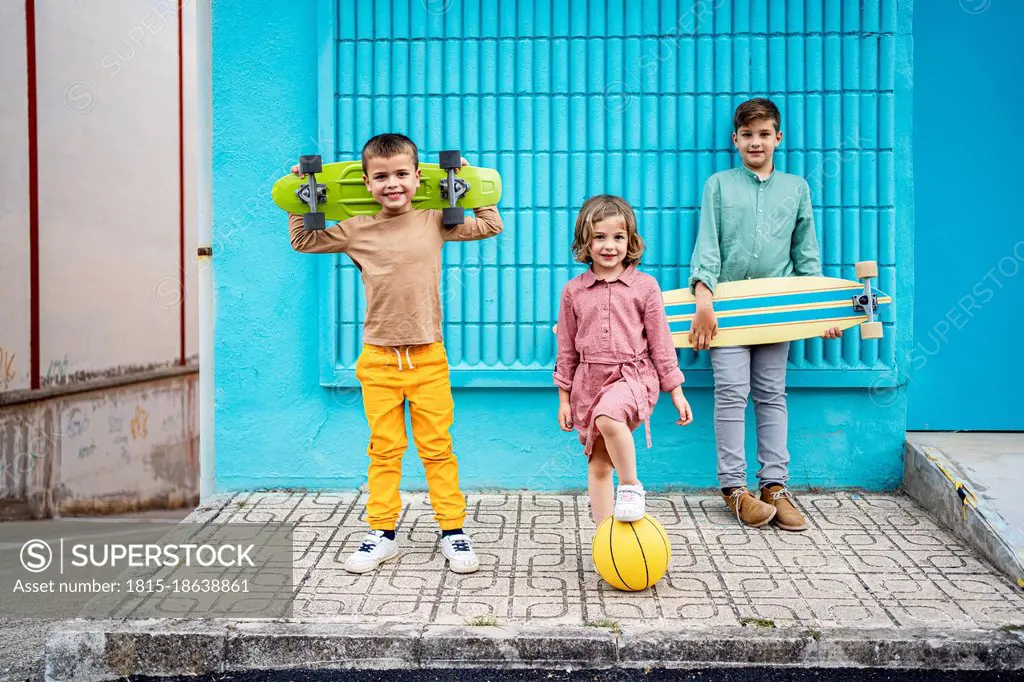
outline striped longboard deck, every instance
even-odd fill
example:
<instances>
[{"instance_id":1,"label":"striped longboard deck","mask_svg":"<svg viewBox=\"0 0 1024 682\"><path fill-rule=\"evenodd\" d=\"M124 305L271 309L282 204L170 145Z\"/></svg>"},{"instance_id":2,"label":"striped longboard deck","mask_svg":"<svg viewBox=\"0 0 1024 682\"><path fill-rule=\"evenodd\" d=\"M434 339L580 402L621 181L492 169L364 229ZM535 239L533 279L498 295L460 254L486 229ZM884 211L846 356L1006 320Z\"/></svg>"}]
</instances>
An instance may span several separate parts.
<instances>
[{"instance_id":1,"label":"striped longboard deck","mask_svg":"<svg viewBox=\"0 0 1024 682\"><path fill-rule=\"evenodd\" d=\"M856 281L827 277L783 277L746 280L718 284L715 292L714 305L720 331L711 343L712 347L762 344L818 337L830 328L847 329L868 320L866 313L854 311L853 296L863 293L864 285ZM695 311L695 299L687 288L664 292L666 311L675 346L681 348L691 347L687 337ZM874 289L880 314L882 306L891 303L891 297Z\"/></svg>"}]
</instances>

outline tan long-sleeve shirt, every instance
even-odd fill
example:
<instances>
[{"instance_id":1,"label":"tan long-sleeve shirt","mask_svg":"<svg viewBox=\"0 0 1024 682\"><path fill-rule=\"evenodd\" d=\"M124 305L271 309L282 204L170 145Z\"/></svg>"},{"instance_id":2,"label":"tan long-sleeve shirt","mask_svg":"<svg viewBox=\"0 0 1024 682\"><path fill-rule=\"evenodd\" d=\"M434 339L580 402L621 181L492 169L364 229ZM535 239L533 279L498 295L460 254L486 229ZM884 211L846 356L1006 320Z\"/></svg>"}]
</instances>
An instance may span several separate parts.
<instances>
[{"instance_id":1,"label":"tan long-sleeve shirt","mask_svg":"<svg viewBox=\"0 0 1024 682\"><path fill-rule=\"evenodd\" d=\"M503 230L503 224L495 206L474 209L475 218L467 215L465 223L450 229L443 226L441 211L416 209L396 217L356 216L323 230L308 231L303 228L301 215L289 215L289 227L292 247L298 252L315 254L346 253L360 270L365 289L367 305L364 323L363 342L383 346L401 346L425 344L442 340L442 312L440 298L440 280L442 272L441 248L446 241L473 241L495 236Z\"/></svg>"}]
</instances>

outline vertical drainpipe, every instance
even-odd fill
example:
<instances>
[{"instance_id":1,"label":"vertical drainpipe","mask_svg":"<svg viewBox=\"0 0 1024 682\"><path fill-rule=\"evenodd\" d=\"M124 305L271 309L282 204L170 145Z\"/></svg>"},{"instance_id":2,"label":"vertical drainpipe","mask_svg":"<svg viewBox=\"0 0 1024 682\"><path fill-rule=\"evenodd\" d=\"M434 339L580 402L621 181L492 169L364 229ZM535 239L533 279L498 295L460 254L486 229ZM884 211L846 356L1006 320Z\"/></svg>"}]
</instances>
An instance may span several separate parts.
<instances>
[{"instance_id":1,"label":"vertical drainpipe","mask_svg":"<svg viewBox=\"0 0 1024 682\"><path fill-rule=\"evenodd\" d=\"M211 0L200 0L191 4L194 14L197 55L196 60L197 103L196 112L197 201L199 349L199 437L200 503L206 502L215 491L214 458L214 329L215 309L212 250L212 94L211 35Z\"/></svg>"}]
</instances>

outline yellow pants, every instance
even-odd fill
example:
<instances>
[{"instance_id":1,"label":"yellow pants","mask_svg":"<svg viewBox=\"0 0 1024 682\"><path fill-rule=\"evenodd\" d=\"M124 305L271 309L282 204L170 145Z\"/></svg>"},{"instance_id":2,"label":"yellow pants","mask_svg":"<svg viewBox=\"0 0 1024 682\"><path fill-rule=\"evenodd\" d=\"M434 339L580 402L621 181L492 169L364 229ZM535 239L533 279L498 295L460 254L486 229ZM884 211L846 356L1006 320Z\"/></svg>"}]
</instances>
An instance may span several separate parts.
<instances>
[{"instance_id":1,"label":"yellow pants","mask_svg":"<svg viewBox=\"0 0 1024 682\"><path fill-rule=\"evenodd\" d=\"M365 344L356 365L356 375L362 387L363 404L370 431L367 516L371 530L394 530L402 508L399 487L402 470L402 459L408 443L405 425L405 400L409 403L414 440L425 470L430 499L440 528L446 530L461 528L465 517L465 499L459 487L457 460L452 451L452 439L449 430L453 423L454 411L447 354L442 341L431 344L396 348Z\"/></svg>"}]
</instances>

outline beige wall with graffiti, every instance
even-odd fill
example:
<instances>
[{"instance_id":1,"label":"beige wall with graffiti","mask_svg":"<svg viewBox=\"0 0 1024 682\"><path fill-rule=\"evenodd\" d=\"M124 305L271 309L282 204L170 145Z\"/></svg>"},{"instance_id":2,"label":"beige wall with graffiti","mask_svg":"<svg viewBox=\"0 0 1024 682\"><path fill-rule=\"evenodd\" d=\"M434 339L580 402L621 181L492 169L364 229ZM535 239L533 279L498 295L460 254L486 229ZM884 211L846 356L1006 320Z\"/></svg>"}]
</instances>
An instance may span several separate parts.
<instances>
[{"instance_id":1,"label":"beige wall with graffiti","mask_svg":"<svg viewBox=\"0 0 1024 682\"><path fill-rule=\"evenodd\" d=\"M198 489L197 374L191 374L0 409L0 519L49 517L60 514L104 514L151 508L172 508L194 502Z\"/></svg>"},{"instance_id":2,"label":"beige wall with graffiti","mask_svg":"<svg viewBox=\"0 0 1024 682\"><path fill-rule=\"evenodd\" d=\"M193 499L198 488L198 444L195 360L198 350L195 153L196 98L195 1L182 0L185 247L184 268L179 256L181 209L177 0L91 0L87 3L35 0L35 31L38 185L38 290L30 286L29 82L25 0L0 0L0 259L0 518L102 512L177 505ZM31 334L31 301L38 301L38 335ZM38 391L33 389L32 353L38 345Z\"/></svg>"},{"instance_id":3,"label":"beige wall with graffiti","mask_svg":"<svg viewBox=\"0 0 1024 682\"><path fill-rule=\"evenodd\" d=\"M194 356L198 349L194 148L195 49L183 49L185 132L185 272L179 262L179 228L178 38L175 0L98 0L88 3L36 0L36 78L38 161L39 364L42 387L177 363L181 355L181 305L185 310L185 357ZM30 280L27 59L25 1L0 0L0 221L0 392L31 387ZM195 3L187 0L183 7L184 46L194 46Z\"/></svg>"}]
</instances>

